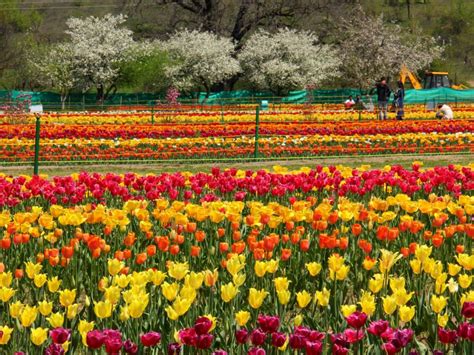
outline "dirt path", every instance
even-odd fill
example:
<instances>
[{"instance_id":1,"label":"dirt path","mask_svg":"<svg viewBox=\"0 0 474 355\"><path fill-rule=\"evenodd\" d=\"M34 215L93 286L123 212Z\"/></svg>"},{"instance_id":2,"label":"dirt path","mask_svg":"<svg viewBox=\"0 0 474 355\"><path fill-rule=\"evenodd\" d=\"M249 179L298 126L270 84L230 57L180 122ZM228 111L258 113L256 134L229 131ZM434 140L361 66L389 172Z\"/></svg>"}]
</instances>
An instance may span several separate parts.
<instances>
[{"instance_id":1,"label":"dirt path","mask_svg":"<svg viewBox=\"0 0 474 355\"><path fill-rule=\"evenodd\" d=\"M205 172L210 171L212 167L217 166L224 168L229 168L233 167L243 169L249 169L254 170L263 168L270 169L276 165L280 165L295 169L303 166L328 165L345 165L356 167L363 165L370 165L375 168L391 165L398 164L405 166L410 166L413 161L422 161L425 166L429 167L437 165L458 164L466 165L474 162L474 154L468 155L400 155L360 157L343 157L339 158L329 157L320 157L312 159L292 160L282 160L218 163L193 163L189 162L171 164L166 162L146 164L142 163L134 164L124 164L118 163L86 165L66 165L40 166L40 174L55 175L68 175L75 172L85 171L92 172L105 173L109 172L118 173L135 172L140 174L181 171L189 171L194 172L201 171ZM32 174L33 169L32 166L0 166L0 173L11 175Z\"/></svg>"}]
</instances>

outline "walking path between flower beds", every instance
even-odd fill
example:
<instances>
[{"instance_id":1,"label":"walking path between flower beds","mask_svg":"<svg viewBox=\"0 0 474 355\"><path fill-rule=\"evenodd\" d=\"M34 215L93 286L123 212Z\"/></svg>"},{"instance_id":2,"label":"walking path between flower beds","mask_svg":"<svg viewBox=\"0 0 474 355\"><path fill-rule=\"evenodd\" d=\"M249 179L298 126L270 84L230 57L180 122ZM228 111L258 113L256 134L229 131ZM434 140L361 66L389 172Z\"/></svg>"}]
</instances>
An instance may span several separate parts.
<instances>
[{"instance_id":1,"label":"walking path between flower beds","mask_svg":"<svg viewBox=\"0 0 474 355\"><path fill-rule=\"evenodd\" d=\"M184 171L189 171L194 172L201 171L205 172L210 171L213 166L218 166L222 168L257 169L261 168L270 169L276 165L280 165L290 168L298 168L303 166L328 165L343 165L355 167L362 165L370 165L375 168L379 168L388 165L392 165L399 164L403 166L409 166L415 161L419 161L423 162L425 167L430 167L438 165L459 164L466 165L474 163L474 154L465 154L461 155L453 154L444 154L440 155L402 155L358 157L342 157L338 158L330 157L320 157L312 159L292 160L274 160L242 162L234 162L224 163L220 162L208 163L169 163L165 162L161 163L145 164L141 163L133 164L112 163L101 164L67 165L59 166L61 165L40 166L40 174L46 174L50 176L57 175L68 175L79 171L83 171L105 173L113 171L115 173L124 173L132 171L139 174ZM11 175L32 174L33 168L29 166L13 166L0 166L0 173Z\"/></svg>"}]
</instances>

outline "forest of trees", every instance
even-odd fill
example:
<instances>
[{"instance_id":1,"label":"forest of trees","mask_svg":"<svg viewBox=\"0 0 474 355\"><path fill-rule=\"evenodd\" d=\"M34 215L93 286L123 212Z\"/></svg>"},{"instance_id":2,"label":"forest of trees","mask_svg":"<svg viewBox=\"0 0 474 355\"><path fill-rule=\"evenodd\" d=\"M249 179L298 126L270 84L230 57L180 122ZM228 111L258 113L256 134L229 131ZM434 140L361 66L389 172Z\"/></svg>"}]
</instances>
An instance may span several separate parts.
<instances>
[{"instance_id":1,"label":"forest of trees","mask_svg":"<svg viewBox=\"0 0 474 355\"><path fill-rule=\"evenodd\" d=\"M363 87L366 83L362 78L365 74L370 79L384 71L391 75L397 72L401 60L411 63L413 70L422 72L426 68L447 70L454 81L473 85L474 74L474 2L467 0L306 0L106 0L99 2L88 0L0 0L0 89L51 90L66 94L71 90L96 91L102 98L109 90L161 92L178 82L188 90L215 90L245 88L274 88L279 92L308 84L314 84L331 87ZM88 34L72 34L94 16L98 20L108 14L120 20L114 24L121 27L117 34L117 42L111 34L107 40L112 50L107 68L109 76L97 75L97 60L90 55L88 68L81 50L89 53L98 46L85 39L81 45L79 39ZM185 58L185 53L195 51L194 58L199 54L199 48L208 48L213 58L220 57L220 62L236 64L220 68L217 59L209 66L223 72L222 76L209 80L204 73L187 70L197 64ZM277 70L298 71L298 75L287 76L287 81L294 83L286 87L272 77ZM89 35L106 37L112 27L92 25ZM314 83L307 82L308 75L317 76L316 70L311 71L308 66L329 72ZM299 58L284 62L275 53L291 53L298 52ZM195 48L179 49L180 43L196 43ZM306 56L319 56L325 60L304 62ZM299 38L300 48L292 47L292 38ZM337 58L341 67L336 75L336 62L326 59ZM215 49L207 45L203 47L203 43L216 43ZM383 64L381 69L375 64L377 60ZM335 55L337 50L345 55ZM333 63L325 67L321 63Z\"/></svg>"}]
</instances>

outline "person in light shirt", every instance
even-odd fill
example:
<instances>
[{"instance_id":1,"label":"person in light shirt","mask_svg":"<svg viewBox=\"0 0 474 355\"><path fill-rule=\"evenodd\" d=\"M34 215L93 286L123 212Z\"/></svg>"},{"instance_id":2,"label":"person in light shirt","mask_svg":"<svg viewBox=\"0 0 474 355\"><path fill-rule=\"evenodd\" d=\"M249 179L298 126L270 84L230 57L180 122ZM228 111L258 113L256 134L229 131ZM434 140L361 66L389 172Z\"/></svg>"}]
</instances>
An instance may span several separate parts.
<instances>
[{"instance_id":1,"label":"person in light shirt","mask_svg":"<svg viewBox=\"0 0 474 355\"><path fill-rule=\"evenodd\" d=\"M352 107L356 104L352 97L353 96L349 96L347 100L345 102L345 108L348 109L352 109Z\"/></svg>"},{"instance_id":2,"label":"person in light shirt","mask_svg":"<svg viewBox=\"0 0 474 355\"><path fill-rule=\"evenodd\" d=\"M440 119L453 119L454 117L451 107L446 104L439 104L438 106L438 110L436 114L436 117Z\"/></svg>"}]
</instances>

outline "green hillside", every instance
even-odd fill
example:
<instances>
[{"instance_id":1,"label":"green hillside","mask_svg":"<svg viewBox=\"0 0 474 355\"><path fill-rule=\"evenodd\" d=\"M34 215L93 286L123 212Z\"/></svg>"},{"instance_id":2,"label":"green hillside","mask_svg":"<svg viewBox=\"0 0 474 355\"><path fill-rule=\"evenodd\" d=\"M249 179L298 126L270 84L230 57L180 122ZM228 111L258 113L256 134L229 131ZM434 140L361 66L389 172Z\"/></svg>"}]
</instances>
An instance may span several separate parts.
<instances>
[{"instance_id":1,"label":"green hillside","mask_svg":"<svg viewBox=\"0 0 474 355\"><path fill-rule=\"evenodd\" d=\"M92 0L0 0L0 85L4 88L31 88L35 86L34 78L30 78L23 67L25 48L59 41L64 38L65 22L69 17L101 16L107 13L125 13L128 17L127 26L134 31L136 38L165 39L168 33L182 27L208 29L218 33L245 41L246 36L258 27L273 29L282 26L313 30L324 42L331 43L333 30L338 21L347 14L352 7L362 5L366 11L375 15L382 14L387 23L400 25L408 31L420 31L436 38L437 42L446 48L443 59L433 63L432 69L449 71L451 80L474 86L474 1L470 0L332 0L298 0L294 1L282 0L269 1L265 6L256 0L184 0L180 1L166 0L103 0L99 2ZM242 3L250 4L245 14L241 15Z\"/></svg>"}]
</instances>

